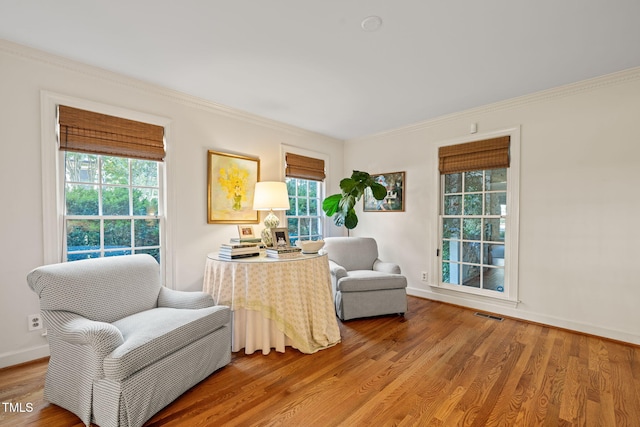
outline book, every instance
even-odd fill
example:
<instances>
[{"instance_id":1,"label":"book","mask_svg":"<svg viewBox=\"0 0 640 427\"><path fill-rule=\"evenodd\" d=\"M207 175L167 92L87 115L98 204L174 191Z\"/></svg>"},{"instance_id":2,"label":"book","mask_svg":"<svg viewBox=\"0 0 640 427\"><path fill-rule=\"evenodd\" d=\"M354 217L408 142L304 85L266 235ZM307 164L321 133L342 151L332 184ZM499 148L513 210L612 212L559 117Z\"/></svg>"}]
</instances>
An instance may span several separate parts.
<instances>
[{"instance_id":1,"label":"book","mask_svg":"<svg viewBox=\"0 0 640 427\"><path fill-rule=\"evenodd\" d=\"M287 246L285 247L281 247L273 248L275 247L270 247L266 249L267 254L271 253L275 254L292 253L297 253L302 251L302 249L298 247L291 246Z\"/></svg>"},{"instance_id":2,"label":"book","mask_svg":"<svg viewBox=\"0 0 640 427\"><path fill-rule=\"evenodd\" d=\"M219 253L229 255L236 255L250 253L258 253L260 252L259 248L255 247L253 248L233 248L235 249L221 248L219 249Z\"/></svg>"},{"instance_id":3,"label":"book","mask_svg":"<svg viewBox=\"0 0 640 427\"><path fill-rule=\"evenodd\" d=\"M229 260L247 258L259 256L259 252L252 252L236 254L228 254L220 252L219 251L218 256L219 258Z\"/></svg>"},{"instance_id":4,"label":"book","mask_svg":"<svg viewBox=\"0 0 640 427\"><path fill-rule=\"evenodd\" d=\"M267 248L266 253L267 257L276 258L293 258L298 256L302 252L301 248L297 247L287 246L289 247Z\"/></svg>"},{"instance_id":5,"label":"book","mask_svg":"<svg viewBox=\"0 0 640 427\"><path fill-rule=\"evenodd\" d=\"M237 249L246 248L253 248L259 246L255 243L250 243L246 242L248 243L222 243L221 248Z\"/></svg>"},{"instance_id":6,"label":"book","mask_svg":"<svg viewBox=\"0 0 640 427\"><path fill-rule=\"evenodd\" d=\"M258 244L262 243L262 242L261 238L234 238L230 239L231 243L254 243Z\"/></svg>"}]
</instances>

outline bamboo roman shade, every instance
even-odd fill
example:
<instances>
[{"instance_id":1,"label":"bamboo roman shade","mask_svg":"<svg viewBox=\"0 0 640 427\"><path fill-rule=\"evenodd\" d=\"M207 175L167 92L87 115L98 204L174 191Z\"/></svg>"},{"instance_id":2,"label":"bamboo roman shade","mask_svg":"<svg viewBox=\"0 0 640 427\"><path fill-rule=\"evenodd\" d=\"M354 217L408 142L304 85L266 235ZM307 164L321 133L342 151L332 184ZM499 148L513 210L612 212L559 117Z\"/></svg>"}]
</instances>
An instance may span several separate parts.
<instances>
[{"instance_id":1,"label":"bamboo roman shade","mask_svg":"<svg viewBox=\"0 0 640 427\"><path fill-rule=\"evenodd\" d=\"M160 126L93 112L66 106L58 105L58 117L60 129L60 149L63 150L142 159L147 160L161 161L165 158L164 141L164 128Z\"/></svg>"},{"instance_id":2,"label":"bamboo roman shade","mask_svg":"<svg viewBox=\"0 0 640 427\"><path fill-rule=\"evenodd\" d=\"M510 161L509 154L510 140L509 136L508 136L442 147L439 148L439 169L441 174L447 174L479 170L504 168L509 167Z\"/></svg>"},{"instance_id":3,"label":"bamboo roman shade","mask_svg":"<svg viewBox=\"0 0 640 427\"><path fill-rule=\"evenodd\" d=\"M291 153L286 153L285 157L286 165L285 175L288 177L302 179L322 181L326 178L324 160L299 155Z\"/></svg>"}]
</instances>

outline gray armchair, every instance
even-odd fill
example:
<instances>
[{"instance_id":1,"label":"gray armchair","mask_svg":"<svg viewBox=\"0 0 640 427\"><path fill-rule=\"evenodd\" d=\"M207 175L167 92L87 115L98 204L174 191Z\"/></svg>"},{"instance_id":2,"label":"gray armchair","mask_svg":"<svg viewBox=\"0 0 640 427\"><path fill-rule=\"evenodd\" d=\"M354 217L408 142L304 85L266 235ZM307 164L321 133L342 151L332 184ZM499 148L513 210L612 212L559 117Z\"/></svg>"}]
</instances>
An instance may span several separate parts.
<instances>
[{"instance_id":1,"label":"gray armchair","mask_svg":"<svg viewBox=\"0 0 640 427\"><path fill-rule=\"evenodd\" d=\"M384 262L378 259L378 250L376 242L373 238L357 237L329 237L325 239L324 251L328 254L337 316L343 320L389 314L404 314L407 309L406 289L407 283L406 278L401 275L400 267L396 263Z\"/></svg>"},{"instance_id":2,"label":"gray armchair","mask_svg":"<svg viewBox=\"0 0 640 427\"><path fill-rule=\"evenodd\" d=\"M161 286L158 262L150 255L136 255L91 259L44 266L34 269L27 277L28 284L39 296L42 316L48 329L50 359L45 382L44 399L75 413L86 425L138 427L169 403L213 372L229 363L231 358L230 309L225 306L215 306L210 295L202 292L180 292Z\"/></svg>"}]
</instances>

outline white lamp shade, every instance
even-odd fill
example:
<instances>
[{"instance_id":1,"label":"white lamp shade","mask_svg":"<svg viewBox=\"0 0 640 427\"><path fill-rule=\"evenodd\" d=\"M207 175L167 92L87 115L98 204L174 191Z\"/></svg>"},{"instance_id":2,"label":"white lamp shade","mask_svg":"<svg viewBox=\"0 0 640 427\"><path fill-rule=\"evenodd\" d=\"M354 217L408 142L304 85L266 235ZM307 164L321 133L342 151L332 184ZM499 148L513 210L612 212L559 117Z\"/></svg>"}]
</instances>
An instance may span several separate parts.
<instances>
[{"instance_id":1,"label":"white lamp shade","mask_svg":"<svg viewBox=\"0 0 640 427\"><path fill-rule=\"evenodd\" d=\"M282 182L277 182L266 181L262 182L257 182L255 187L253 209L256 210L288 210L290 207L286 183Z\"/></svg>"}]
</instances>

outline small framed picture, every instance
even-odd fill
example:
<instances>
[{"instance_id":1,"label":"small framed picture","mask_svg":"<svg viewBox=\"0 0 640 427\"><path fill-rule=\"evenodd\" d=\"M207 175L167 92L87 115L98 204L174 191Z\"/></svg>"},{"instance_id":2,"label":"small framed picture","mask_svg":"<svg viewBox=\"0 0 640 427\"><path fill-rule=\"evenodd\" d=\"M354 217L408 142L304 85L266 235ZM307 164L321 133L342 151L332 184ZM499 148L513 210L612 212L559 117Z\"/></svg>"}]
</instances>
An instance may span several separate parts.
<instances>
[{"instance_id":1,"label":"small framed picture","mask_svg":"<svg viewBox=\"0 0 640 427\"><path fill-rule=\"evenodd\" d=\"M281 228L271 228L271 231L274 244L275 247L286 247L290 246L290 242L288 230L289 229L280 227Z\"/></svg>"},{"instance_id":2,"label":"small framed picture","mask_svg":"<svg viewBox=\"0 0 640 427\"><path fill-rule=\"evenodd\" d=\"M238 225L238 234L240 239L255 238L253 226L242 225Z\"/></svg>"}]
</instances>

